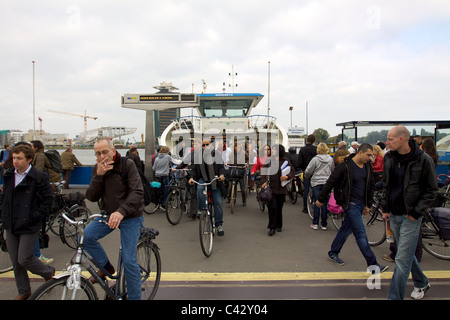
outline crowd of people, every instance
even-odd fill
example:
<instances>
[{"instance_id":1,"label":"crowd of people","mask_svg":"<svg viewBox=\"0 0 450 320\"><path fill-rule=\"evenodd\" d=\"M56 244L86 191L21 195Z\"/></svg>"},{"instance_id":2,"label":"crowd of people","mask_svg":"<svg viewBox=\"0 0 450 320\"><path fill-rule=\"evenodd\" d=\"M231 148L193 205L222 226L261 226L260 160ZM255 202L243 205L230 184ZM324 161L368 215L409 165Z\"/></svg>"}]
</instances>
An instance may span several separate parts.
<instances>
[{"instance_id":1,"label":"crowd of people","mask_svg":"<svg viewBox=\"0 0 450 320\"><path fill-rule=\"evenodd\" d=\"M436 170L436 158L426 139L419 145L410 135L406 128L398 125L389 131L386 142L379 142L375 145L353 142L348 150L345 142L341 142L333 157L330 156L327 143L317 142L314 135L308 135L306 145L297 152L294 147L286 151L283 145L261 145L256 141L229 144L219 139L193 140L191 148L185 146L182 151L182 161L176 160L167 146L161 146L152 158L153 176L165 186L168 182L171 168L191 168L189 183L195 196L189 212L194 219L200 210L204 209L203 186L194 185L194 180L200 183L211 183L215 220L219 237L224 235L223 199L228 199L230 164L245 164L248 187L242 175L242 206L246 205L245 188L255 189L255 177L260 175L262 187L269 186L273 194L268 204L268 235L272 236L283 231L283 207L287 191L287 181L292 180L297 172L303 171L303 212L307 212L308 191L311 187L314 200L314 216L310 227L314 230L327 230L327 203L332 193L335 200L344 210L344 220L328 252L328 258L339 265L345 265L339 254L349 235L353 233L357 244L369 267L373 267L374 272L383 272L389 267L379 264L369 245L361 214L368 214L373 200L373 191L377 182L383 189L382 207L384 211L383 218L390 221L395 240L395 255L386 255L385 259L395 259L396 266L389 290L388 299L404 299L407 277L412 272L415 287L411 297L422 298L430 286L414 254L418 241L420 226L424 213L432 204L437 193ZM51 203L51 190L49 182L62 181L62 174L54 171L44 153L44 147L40 141L33 141L29 144L15 145L11 150L5 146L6 156L2 154L1 164L4 174L5 184L0 196L0 204L18 290L18 299L27 299L31 293L26 271L40 275L48 281L54 274L54 268L48 266L49 262L39 258L33 253L41 222L49 212ZM95 221L86 228L85 250L113 274L113 267L98 240L120 226L122 249L129 299L139 299L141 287L136 257L136 245L143 220L143 188L138 172L144 168L135 148L131 148L126 158L121 156L108 139L100 139L93 145L97 161L93 169L92 180L86 194L88 200L95 202L100 201L101 208L110 215L108 226ZM20 227L14 222L18 213L19 199L25 192L31 193L33 198L29 199L28 214L33 218ZM69 147L62 156L67 189L73 164L81 165ZM123 180L121 175L122 168L126 168L129 179ZM161 201L163 205L168 193L164 193Z\"/></svg>"}]
</instances>

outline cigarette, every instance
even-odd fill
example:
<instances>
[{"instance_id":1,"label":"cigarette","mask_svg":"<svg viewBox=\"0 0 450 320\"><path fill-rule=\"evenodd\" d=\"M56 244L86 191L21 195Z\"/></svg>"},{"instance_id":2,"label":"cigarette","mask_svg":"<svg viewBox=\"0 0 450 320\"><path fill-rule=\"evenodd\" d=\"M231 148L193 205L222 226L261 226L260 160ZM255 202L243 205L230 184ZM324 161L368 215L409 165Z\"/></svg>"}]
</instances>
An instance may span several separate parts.
<instances>
[{"instance_id":1,"label":"cigarette","mask_svg":"<svg viewBox=\"0 0 450 320\"><path fill-rule=\"evenodd\" d=\"M105 161L104 164L105 168L107 165Z\"/></svg>"}]
</instances>

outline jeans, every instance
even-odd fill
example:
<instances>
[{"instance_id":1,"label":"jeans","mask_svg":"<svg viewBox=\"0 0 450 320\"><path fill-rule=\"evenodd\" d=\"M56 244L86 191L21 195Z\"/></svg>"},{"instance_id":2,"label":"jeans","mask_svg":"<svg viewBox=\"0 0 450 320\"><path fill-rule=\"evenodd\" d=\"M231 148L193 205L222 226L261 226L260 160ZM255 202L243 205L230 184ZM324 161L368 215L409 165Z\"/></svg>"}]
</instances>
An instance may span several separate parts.
<instances>
[{"instance_id":1,"label":"jeans","mask_svg":"<svg viewBox=\"0 0 450 320\"><path fill-rule=\"evenodd\" d=\"M314 211L313 224L318 226L319 222L319 218L320 216L322 223L320 224L324 227L327 227L327 221L328 211L327 207L328 205L328 201L326 201L321 208L318 207L314 204ZM324 185L319 185L312 187L312 191L314 200L314 203L318 200L319 196L320 193L323 188Z\"/></svg>"},{"instance_id":2,"label":"jeans","mask_svg":"<svg viewBox=\"0 0 450 320\"><path fill-rule=\"evenodd\" d=\"M393 232L394 238L397 244L397 251L395 258L396 267L392 278L388 295L388 299L393 300L403 300L409 275L411 272L415 288L422 288L426 287L428 283L428 279L424 274L420 267L415 255L415 251L419 236L422 219L422 216L416 221L412 221L404 215L390 215L390 225Z\"/></svg>"},{"instance_id":3,"label":"jeans","mask_svg":"<svg viewBox=\"0 0 450 320\"><path fill-rule=\"evenodd\" d=\"M337 234L331 246L331 249L328 254L339 254L345 242L350 234L353 233L356 240L357 244L367 263L367 266L378 265L376 258L374 254L369 245L367 236L364 224L362 218L362 212L365 206L364 204L360 204L350 203L348 207L345 211L344 219L342 225Z\"/></svg>"},{"instance_id":4,"label":"jeans","mask_svg":"<svg viewBox=\"0 0 450 320\"><path fill-rule=\"evenodd\" d=\"M120 222L120 233L122 253L122 260L126 281L128 296L128 300L140 300L141 296L141 282L140 269L137 260L137 245L144 218L142 217L130 218L125 219ZM84 247L85 251L95 259L101 266L105 266L109 261L109 260L103 248L98 241L114 230L108 226L98 221L101 218L97 218L88 225L85 230Z\"/></svg>"},{"instance_id":5,"label":"jeans","mask_svg":"<svg viewBox=\"0 0 450 320\"><path fill-rule=\"evenodd\" d=\"M214 205L214 212L215 226L218 226L223 224L223 213L222 198L222 194L219 186L217 186L216 190L211 189ZM205 197L203 193L205 186L199 185L197 187L197 194L198 208L199 210L206 209L205 203L206 203ZM205 183L204 179L200 178L198 182L201 184ZM218 183L217 180L216 183Z\"/></svg>"}]
</instances>

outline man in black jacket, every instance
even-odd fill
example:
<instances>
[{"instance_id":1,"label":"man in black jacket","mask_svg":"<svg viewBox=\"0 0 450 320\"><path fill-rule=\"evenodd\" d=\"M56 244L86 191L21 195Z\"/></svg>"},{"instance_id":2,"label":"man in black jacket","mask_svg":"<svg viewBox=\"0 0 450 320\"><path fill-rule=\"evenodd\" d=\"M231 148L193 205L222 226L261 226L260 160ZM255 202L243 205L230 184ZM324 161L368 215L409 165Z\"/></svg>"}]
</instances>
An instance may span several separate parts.
<instances>
[{"instance_id":1,"label":"man in black jacket","mask_svg":"<svg viewBox=\"0 0 450 320\"><path fill-rule=\"evenodd\" d=\"M211 185L211 189L214 205L214 211L215 225L217 228L217 232L218 236L224 236L224 231L222 226L223 222L223 216L222 195L226 194L226 190L222 183L225 179L225 171L222 159L219 153L216 154L209 140L204 140L202 143L203 151L195 155L194 164L192 165L191 174L192 178L189 180L189 184L193 185L195 183L191 180L194 180L200 183L210 182L217 176L219 177L219 181L214 181ZM203 193L205 186L197 185L197 192L198 210L205 209L205 199Z\"/></svg>"},{"instance_id":2,"label":"man in black jacket","mask_svg":"<svg viewBox=\"0 0 450 320\"><path fill-rule=\"evenodd\" d=\"M298 156L298 164L301 170L305 172L307 167L309 163L317 154L317 147L313 145L316 139L314 135L310 134L307 138L306 145L300 149ZM308 194L310 186L310 179L306 179L304 176L303 181L304 188L303 197L303 212L307 214L307 206Z\"/></svg>"},{"instance_id":3,"label":"man in black jacket","mask_svg":"<svg viewBox=\"0 0 450 320\"><path fill-rule=\"evenodd\" d=\"M322 190L316 203L318 207L322 206L333 189L336 202L344 208L345 214L344 220L334 240L328 253L329 258L341 266L345 263L338 256L349 235L353 233L359 248L364 257L371 272L384 272L389 267L379 265L375 256L369 245L365 228L362 218L362 214L368 214L373 200L373 171L370 162L373 155L373 148L370 144L364 143L359 148L356 153L344 159L344 163L337 166L327 181Z\"/></svg>"},{"instance_id":4,"label":"man in black jacket","mask_svg":"<svg viewBox=\"0 0 450 320\"><path fill-rule=\"evenodd\" d=\"M30 164L34 157L34 152L30 146L20 145L12 148L12 157L15 170L9 169L5 172L3 191L0 195L0 208L6 235L6 239L8 250L13 266L16 283L19 294L15 300L25 300L32 294L27 270L48 280L56 273L54 268L45 264L36 257L33 252L38 238L38 233L42 226L42 220L50 209L53 198L48 175L37 170Z\"/></svg>"},{"instance_id":5,"label":"man in black jacket","mask_svg":"<svg viewBox=\"0 0 450 320\"><path fill-rule=\"evenodd\" d=\"M383 195L381 203L383 210L383 218L389 220L397 246L397 252L395 258L396 267L391 282L388 299L403 299L406 288L408 277L411 271L414 284L414 289L410 296L415 299L421 299L430 286L427 278L423 273L415 256L415 251L420 231L423 216L432 205L438 192L436 174L432 159L420 149L414 140L410 140L410 133L404 126L398 126L391 129L388 134L387 145L390 150L385 156L384 161L383 180Z\"/></svg>"}]
</instances>

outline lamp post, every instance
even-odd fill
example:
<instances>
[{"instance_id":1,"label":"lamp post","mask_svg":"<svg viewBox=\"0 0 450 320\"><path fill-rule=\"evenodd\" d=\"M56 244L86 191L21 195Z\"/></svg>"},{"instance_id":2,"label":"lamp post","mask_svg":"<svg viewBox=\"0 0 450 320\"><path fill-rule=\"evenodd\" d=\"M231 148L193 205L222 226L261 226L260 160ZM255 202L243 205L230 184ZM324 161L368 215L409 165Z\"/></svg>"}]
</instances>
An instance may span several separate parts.
<instances>
[{"instance_id":1,"label":"lamp post","mask_svg":"<svg viewBox=\"0 0 450 320\"><path fill-rule=\"evenodd\" d=\"M36 135L35 118L36 118L35 115L35 62L34 60L32 61L33 67L33 140L34 140Z\"/></svg>"},{"instance_id":2,"label":"lamp post","mask_svg":"<svg viewBox=\"0 0 450 320\"><path fill-rule=\"evenodd\" d=\"M294 107L292 106L289 107L290 112L290 116L291 128L293 126L292 123L292 112Z\"/></svg>"}]
</instances>

